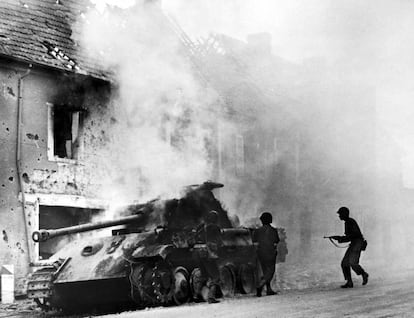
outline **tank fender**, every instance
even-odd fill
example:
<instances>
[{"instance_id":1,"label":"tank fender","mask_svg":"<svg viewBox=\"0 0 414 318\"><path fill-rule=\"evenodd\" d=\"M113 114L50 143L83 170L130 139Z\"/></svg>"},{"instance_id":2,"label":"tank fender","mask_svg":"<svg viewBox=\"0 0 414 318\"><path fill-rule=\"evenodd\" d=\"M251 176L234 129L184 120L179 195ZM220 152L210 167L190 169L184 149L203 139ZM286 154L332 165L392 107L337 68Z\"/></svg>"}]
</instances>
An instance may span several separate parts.
<instances>
[{"instance_id":1,"label":"tank fender","mask_svg":"<svg viewBox=\"0 0 414 318\"><path fill-rule=\"evenodd\" d=\"M135 249L132 254L133 259L134 258L143 258L160 256L164 259L169 255L173 248L173 245L153 245L151 246L140 246Z\"/></svg>"}]
</instances>

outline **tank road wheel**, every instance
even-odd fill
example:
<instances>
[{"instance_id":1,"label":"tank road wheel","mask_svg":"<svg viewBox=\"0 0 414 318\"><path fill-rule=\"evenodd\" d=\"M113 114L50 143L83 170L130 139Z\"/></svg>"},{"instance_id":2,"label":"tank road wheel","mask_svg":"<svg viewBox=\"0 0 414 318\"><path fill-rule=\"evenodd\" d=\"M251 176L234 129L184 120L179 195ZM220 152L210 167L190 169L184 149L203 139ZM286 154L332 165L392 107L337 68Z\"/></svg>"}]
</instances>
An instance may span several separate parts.
<instances>
[{"instance_id":1,"label":"tank road wheel","mask_svg":"<svg viewBox=\"0 0 414 318\"><path fill-rule=\"evenodd\" d=\"M174 278L174 290L173 297L175 304L180 305L189 301L190 295L189 273L188 272L184 267L176 267L173 272Z\"/></svg>"},{"instance_id":2,"label":"tank road wheel","mask_svg":"<svg viewBox=\"0 0 414 318\"><path fill-rule=\"evenodd\" d=\"M153 291L156 299L156 303L159 304L165 305L171 300L174 293L174 276L172 271L170 267L165 261L160 261L155 264L152 275L152 281Z\"/></svg>"},{"instance_id":3,"label":"tank road wheel","mask_svg":"<svg viewBox=\"0 0 414 318\"><path fill-rule=\"evenodd\" d=\"M133 300L141 306L150 305L156 303L156 298L154 294L153 283L153 264L144 262L135 265L131 274L130 275L130 281L132 285L132 289L131 294Z\"/></svg>"},{"instance_id":4,"label":"tank road wheel","mask_svg":"<svg viewBox=\"0 0 414 318\"><path fill-rule=\"evenodd\" d=\"M236 277L234 269L235 268L231 265L227 265L220 267L219 271L220 273L220 285L221 291L224 297L233 297L235 293L236 285Z\"/></svg>"},{"instance_id":5,"label":"tank road wheel","mask_svg":"<svg viewBox=\"0 0 414 318\"><path fill-rule=\"evenodd\" d=\"M202 291L205 286L207 280L205 276L203 274L200 268L194 268L194 269L191 274L190 278L190 282L191 292L195 301L200 301L202 298Z\"/></svg>"},{"instance_id":6,"label":"tank road wheel","mask_svg":"<svg viewBox=\"0 0 414 318\"><path fill-rule=\"evenodd\" d=\"M135 265L129 277L132 286L131 297L137 303L141 305L166 305L172 298L174 290L174 277L170 267L165 261L160 261L155 263L143 263Z\"/></svg>"},{"instance_id":7,"label":"tank road wheel","mask_svg":"<svg viewBox=\"0 0 414 318\"><path fill-rule=\"evenodd\" d=\"M239 286L241 293L246 294L250 294L254 292L256 288L256 278L254 268L252 265L248 264L242 264L239 269L238 276L238 280Z\"/></svg>"},{"instance_id":8,"label":"tank road wheel","mask_svg":"<svg viewBox=\"0 0 414 318\"><path fill-rule=\"evenodd\" d=\"M135 303L140 304L140 306L143 302L143 298L142 296L144 292L143 289L143 274L145 269L145 264L139 264L134 266L130 274L129 278L131 285L131 297Z\"/></svg>"}]
</instances>

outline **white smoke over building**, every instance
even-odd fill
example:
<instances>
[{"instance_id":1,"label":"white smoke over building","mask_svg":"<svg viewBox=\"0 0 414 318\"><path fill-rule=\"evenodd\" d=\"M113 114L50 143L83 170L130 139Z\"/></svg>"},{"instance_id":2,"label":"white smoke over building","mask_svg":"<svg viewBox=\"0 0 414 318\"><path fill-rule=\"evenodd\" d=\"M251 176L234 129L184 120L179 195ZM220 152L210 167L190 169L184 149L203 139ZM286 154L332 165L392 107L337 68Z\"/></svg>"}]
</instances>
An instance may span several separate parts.
<instances>
[{"instance_id":1,"label":"white smoke over building","mask_svg":"<svg viewBox=\"0 0 414 318\"><path fill-rule=\"evenodd\" d=\"M200 80L196 78L179 39L174 33L161 13L158 3L149 1L138 1L126 10L115 7L100 6L98 10L93 7L77 22L77 28L81 30L80 43L86 54L94 56L113 73L116 87L113 91L111 106L106 117L112 119L102 127L111 140L103 144L95 158L106 163L106 176L101 182L105 185L103 189L105 198L115 200L119 203L150 199L159 195L169 194L185 185L199 183L211 178L212 166L207 149L208 142L211 138L212 112L217 96L210 90L200 85Z\"/></svg>"},{"instance_id":2,"label":"white smoke over building","mask_svg":"<svg viewBox=\"0 0 414 318\"><path fill-rule=\"evenodd\" d=\"M167 0L162 4L178 21L196 43L199 37L206 38L211 31L227 35L242 47L248 45L244 40L249 33L265 31L271 34L273 53L280 63L272 68L259 56L248 63L261 65L249 75L256 73L260 81L252 80L276 99L266 105L275 105L273 111L262 111L262 104L246 101L256 112L254 121L241 123L237 128L240 133L249 134L253 128L274 129L279 138L264 140L255 135L258 152L249 160L263 166L262 172L247 169L242 179L239 175L222 180L230 189L225 202L241 216L256 217L261 208L275 211L276 221L286 228L291 250L290 259L320 261L332 253L324 248L323 235L344 232L335 212L340 205L347 205L362 226L370 243L366 258L374 260L391 249L394 257L410 254L410 243L396 244L406 237L413 222L408 213L412 206L406 186L412 184L413 135L412 86L414 75L411 57L414 52L414 44L411 38L413 4L408 1L393 2L387 1L270 1L200 1ZM113 141L101 149L100 160L107 160L108 172L105 193L122 201L150 198L187 184L198 183L212 177L214 168L205 141L214 139L210 128L218 117L209 110L218 104L217 90L207 89L196 76L177 36L158 18L158 2L144 1L130 1L128 10L103 6L100 11L91 10L79 23L83 31L82 43L89 53L98 57L115 72L118 88L110 114L115 120L107 127ZM228 127L229 122L225 120L220 138L223 148L241 148L235 137L235 127ZM226 66L219 70L217 60L206 65L216 71L216 83L230 85ZM243 87L236 89L232 100L246 100ZM234 57L225 48L216 55ZM273 147L273 152L259 152L265 145Z\"/></svg>"}]
</instances>

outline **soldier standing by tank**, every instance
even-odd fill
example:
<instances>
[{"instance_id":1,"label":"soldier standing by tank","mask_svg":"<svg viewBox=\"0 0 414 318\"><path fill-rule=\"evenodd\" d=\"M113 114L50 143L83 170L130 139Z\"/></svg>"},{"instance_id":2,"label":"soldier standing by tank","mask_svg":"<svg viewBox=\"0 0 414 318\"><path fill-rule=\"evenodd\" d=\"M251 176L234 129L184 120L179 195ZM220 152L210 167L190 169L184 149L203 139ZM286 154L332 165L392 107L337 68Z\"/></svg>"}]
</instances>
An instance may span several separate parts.
<instances>
[{"instance_id":1,"label":"soldier standing by tank","mask_svg":"<svg viewBox=\"0 0 414 318\"><path fill-rule=\"evenodd\" d=\"M351 275L351 267L357 275L361 275L363 280L362 284L365 285L368 283L368 273L359 265L359 261L361 252L364 248L363 246L365 241L362 234L360 229L357 223L354 219L349 217L349 209L346 207L341 207L337 212L339 215L340 220L345 222L345 236L331 236L331 238L338 241L339 243L350 242L348 249L346 251L341 263L343 273L346 283L340 287L343 288L353 288L353 283Z\"/></svg>"},{"instance_id":2,"label":"soldier standing by tank","mask_svg":"<svg viewBox=\"0 0 414 318\"><path fill-rule=\"evenodd\" d=\"M207 257L203 261L202 267L204 268L207 275L208 276L207 287L209 287L208 299L208 303L218 303L219 301L215 298L217 286L219 286L220 280L220 276L219 269L217 263L219 249L223 244L221 236L221 230L217 223L218 223L218 213L213 210L208 213L206 218L206 222L204 226L204 232L207 249Z\"/></svg>"},{"instance_id":3,"label":"soldier standing by tank","mask_svg":"<svg viewBox=\"0 0 414 318\"><path fill-rule=\"evenodd\" d=\"M262 227L258 228L253 234L253 240L258 243L257 253L260 264L263 272L263 276L260 281L257 288L257 296L261 298L262 289L266 284L267 295L274 295L277 293L272 290L271 286L271 282L275 272L276 259L277 255L277 245L280 241L277 229L271 226L272 220L272 216L269 212L265 212L259 217L262 223Z\"/></svg>"}]
</instances>

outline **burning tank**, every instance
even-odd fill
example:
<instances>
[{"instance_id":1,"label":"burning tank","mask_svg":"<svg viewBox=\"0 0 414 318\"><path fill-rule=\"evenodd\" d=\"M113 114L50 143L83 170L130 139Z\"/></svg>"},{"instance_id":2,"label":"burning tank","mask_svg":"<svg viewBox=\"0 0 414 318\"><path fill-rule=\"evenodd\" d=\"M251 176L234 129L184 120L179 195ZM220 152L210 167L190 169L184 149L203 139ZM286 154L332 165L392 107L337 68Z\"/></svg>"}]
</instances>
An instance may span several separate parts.
<instances>
[{"instance_id":1,"label":"burning tank","mask_svg":"<svg viewBox=\"0 0 414 318\"><path fill-rule=\"evenodd\" d=\"M113 308L117 309L185 303L191 300L202 299L206 292L206 279L202 265L202 259L208 255L203 235L198 235L196 229L210 210L216 210L219 215L219 224L222 229L223 245L220 255L219 264L221 280L220 293L225 296L231 296L238 292L251 294L255 289L256 252L249 229L233 227L227 213L211 191L224 185L216 183L206 182L200 185L188 186L181 198L165 200L158 199L142 204L134 204L125 208L118 219L85 224L54 230L41 230L33 233L33 241L42 242L54 237L121 225L121 229L112 230L112 236L100 237L92 235L71 241L49 259L48 263L36 269L28 278L27 295L44 309L54 308L67 311L78 310L89 310L93 308Z\"/></svg>"}]
</instances>

